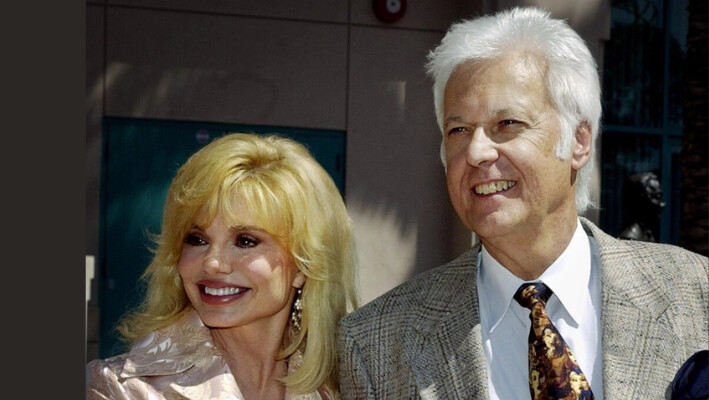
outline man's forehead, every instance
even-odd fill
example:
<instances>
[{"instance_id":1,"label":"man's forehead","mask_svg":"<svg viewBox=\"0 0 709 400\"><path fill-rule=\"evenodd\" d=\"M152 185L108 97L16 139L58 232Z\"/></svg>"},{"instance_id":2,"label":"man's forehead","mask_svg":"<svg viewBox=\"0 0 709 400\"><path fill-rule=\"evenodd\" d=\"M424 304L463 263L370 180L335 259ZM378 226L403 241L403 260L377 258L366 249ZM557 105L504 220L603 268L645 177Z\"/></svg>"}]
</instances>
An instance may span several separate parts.
<instances>
[{"instance_id":1,"label":"man's forehead","mask_svg":"<svg viewBox=\"0 0 709 400\"><path fill-rule=\"evenodd\" d=\"M500 69L517 70L521 75L538 77L546 70L547 64L542 56L529 50L519 51L512 50L504 53L496 57L487 59L469 59L461 61L453 70L452 75L460 72L471 73L478 75L490 71L500 71Z\"/></svg>"}]
</instances>

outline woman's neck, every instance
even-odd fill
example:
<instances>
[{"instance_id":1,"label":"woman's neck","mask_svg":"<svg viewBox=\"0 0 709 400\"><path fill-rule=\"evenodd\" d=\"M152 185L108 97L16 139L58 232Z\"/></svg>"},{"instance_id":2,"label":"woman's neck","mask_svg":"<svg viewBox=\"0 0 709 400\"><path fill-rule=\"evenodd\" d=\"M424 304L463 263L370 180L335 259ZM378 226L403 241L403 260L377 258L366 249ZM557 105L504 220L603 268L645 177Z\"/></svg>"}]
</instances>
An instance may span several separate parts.
<instances>
[{"instance_id":1,"label":"woman's neck","mask_svg":"<svg viewBox=\"0 0 709 400\"><path fill-rule=\"evenodd\" d=\"M285 386L279 381L287 375L287 360L277 360L277 355L283 348L284 329L269 333L262 329L249 329L245 327L222 329L209 329L215 344L226 361L245 399L282 399L285 395Z\"/></svg>"}]
</instances>

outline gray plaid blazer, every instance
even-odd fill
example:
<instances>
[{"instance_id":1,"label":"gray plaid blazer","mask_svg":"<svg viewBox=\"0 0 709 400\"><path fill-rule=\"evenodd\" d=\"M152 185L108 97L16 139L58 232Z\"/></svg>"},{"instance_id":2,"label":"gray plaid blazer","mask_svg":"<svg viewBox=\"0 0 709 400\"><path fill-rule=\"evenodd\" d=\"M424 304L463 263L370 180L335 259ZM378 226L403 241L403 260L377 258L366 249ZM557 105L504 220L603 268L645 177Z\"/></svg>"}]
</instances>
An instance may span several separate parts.
<instances>
[{"instance_id":1,"label":"gray plaid blazer","mask_svg":"<svg viewBox=\"0 0 709 400\"><path fill-rule=\"evenodd\" d=\"M477 244L450 263L420 274L386 293L341 320L338 338L338 363L341 395L345 399L488 399L488 393L476 285L476 258L481 246ZM670 384L680 366L696 351L709 348L709 290L707 258L674 246L634 241L621 241L606 234L588 220L581 218L581 222L588 235L595 239L600 251L602 288L603 363L604 399L670 399Z\"/></svg>"}]
</instances>

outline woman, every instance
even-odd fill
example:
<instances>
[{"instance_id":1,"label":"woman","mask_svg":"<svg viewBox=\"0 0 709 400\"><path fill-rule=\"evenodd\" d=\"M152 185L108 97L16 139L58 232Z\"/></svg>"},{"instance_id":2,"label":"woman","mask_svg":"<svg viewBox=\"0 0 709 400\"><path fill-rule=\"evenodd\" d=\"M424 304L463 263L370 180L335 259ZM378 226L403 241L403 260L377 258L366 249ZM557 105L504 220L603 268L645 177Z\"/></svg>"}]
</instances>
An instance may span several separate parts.
<instances>
[{"instance_id":1,"label":"woman","mask_svg":"<svg viewBox=\"0 0 709 400\"><path fill-rule=\"evenodd\" d=\"M311 156L303 145L281 137L231 133L212 142L193 155L179 170L170 187L165 204L161 234L157 238L154 258L142 277L147 280L147 294L139 310L123 319L117 329L132 347L125 353L108 359L91 361L87 366L87 399L337 399L335 332L339 319L357 306L354 281L355 253L349 218L337 187L324 169Z\"/></svg>"}]
</instances>

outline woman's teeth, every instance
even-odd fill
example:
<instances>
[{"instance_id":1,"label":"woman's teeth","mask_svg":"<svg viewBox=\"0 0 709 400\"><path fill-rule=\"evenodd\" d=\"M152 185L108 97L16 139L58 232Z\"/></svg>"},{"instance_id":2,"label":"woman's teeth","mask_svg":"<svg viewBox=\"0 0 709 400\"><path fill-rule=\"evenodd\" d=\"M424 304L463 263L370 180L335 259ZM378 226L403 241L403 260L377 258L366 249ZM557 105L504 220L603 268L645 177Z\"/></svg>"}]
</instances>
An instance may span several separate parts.
<instances>
[{"instance_id":1,"label":"woman's teeth","mask_svg":"<svg viewBox=\"0 0 709 400\"><path fill-rule=\"evenodd\" d=\"M204 290L206 294L212 295L215 296L220 296L233 295L241 292L247 289L242 288L231 287L223 288L213 288L207 287L205 286Z\"/></svg>"}]
</instances>

